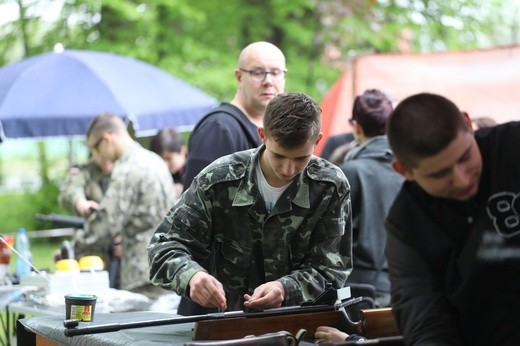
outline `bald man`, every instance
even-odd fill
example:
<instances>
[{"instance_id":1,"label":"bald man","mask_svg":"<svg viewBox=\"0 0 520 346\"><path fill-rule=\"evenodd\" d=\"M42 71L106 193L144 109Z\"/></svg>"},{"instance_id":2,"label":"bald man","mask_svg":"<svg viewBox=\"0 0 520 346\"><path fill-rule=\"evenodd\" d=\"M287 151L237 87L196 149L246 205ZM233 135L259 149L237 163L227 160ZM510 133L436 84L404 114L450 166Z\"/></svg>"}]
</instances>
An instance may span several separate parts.
<instances>
[{"instance_id":1,"label":"bald man","mask_svg":"<svg viewBox=\"0 0 520 346\"><path fill-rule=\"evenodd\" d=\"M287 71L285 57L281 50L270 42L259 41L250 44L243 49L238 58L238 63L234 73L237 83L237 92L231 102L224 102L201 119L192 132L188 144L188 158L184 178L184 190L190 186L193 179L203 168L219 157L239 151L258 147L261 143L257 128L262 125L265 109L270 100L285 90L285 75Z\"/></svg>"}]
</instances>

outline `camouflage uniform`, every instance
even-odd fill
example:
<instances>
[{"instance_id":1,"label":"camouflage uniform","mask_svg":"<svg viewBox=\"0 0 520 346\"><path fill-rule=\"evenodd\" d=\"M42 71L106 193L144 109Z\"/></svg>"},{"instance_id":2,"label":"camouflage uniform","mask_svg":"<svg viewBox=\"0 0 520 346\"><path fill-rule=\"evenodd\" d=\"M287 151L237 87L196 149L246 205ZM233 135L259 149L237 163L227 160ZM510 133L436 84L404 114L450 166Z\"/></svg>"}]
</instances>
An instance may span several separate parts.
<instances>
[{"instance_id":1,"label":"camouflage uniform","mask_svg":"<svg viewBox=\"0 0 520 346\"><path fill-rule=\"evenodd\" d=\"M84 255L83 250L91 248L94 243L100 256L106 261L106 251L115 233L121 233L123 253L121 263L121 289L130 290L150 283L148 278L149 270L147 260L147 246L155 229L164 215L173 204L175 197L171 176L164 161L156 154L145 149L137 143L125 151L115 164L107 190L98 211L94 213L86 220L84 230L75 235L75 247L80 256Z\"/></svg>"},{"instance_id":2,"label":"camouflage uniform","mask_svg":"<svg viewBox=\"0 0 520 346\"><path fill-rule=\"evenodd\" d=\"M351 270L351 219L350 188L342 171L327 161L313 156L306 168L281 196L270 215L266 211L265 203L256 185L255 167L260 153L265 147L240 152L220 158L202 171L194 180L192 185L182 196L182 200L170 210L156 231L148 248L152 282L184 296L189 295L188 284L195 272L203 270L216 277L224 286L229 310L243 310L243 293L251 294L256 287L265 282L277 280L282 283L285 291L284 306L296 305L307 299L313 299L324 290L326 283L332 283L335 288L343 287Z\"/></svg>"},{"instance_id":3,"label":"camouflage uniform","mask_svg":"<svg viewBox=\"0 0 520 346\"><path fill-rule=\"evenodd\" d=\"M106 192L110 178L110 173L103 173L97 164L93 161L90 161L82 165L76 167L72 167L68 175L61 186L58 200L61 206L77 214L76 203L81 199L92 200L98 202L100 202Z\"/></svg>"}]
</instances>

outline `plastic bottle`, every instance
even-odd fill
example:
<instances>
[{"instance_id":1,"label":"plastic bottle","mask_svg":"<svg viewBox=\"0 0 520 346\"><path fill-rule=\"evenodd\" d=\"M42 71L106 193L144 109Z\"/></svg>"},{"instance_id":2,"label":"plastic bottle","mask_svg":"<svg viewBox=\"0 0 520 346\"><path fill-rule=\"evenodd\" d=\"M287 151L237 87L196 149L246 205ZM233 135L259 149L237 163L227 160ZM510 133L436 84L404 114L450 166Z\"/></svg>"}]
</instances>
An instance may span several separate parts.
<instances>
[{"instance_id":1,"label":"plastic bottle","mask_svg":"<svg viewBox=\"0 0 520 346\"><path fill-rule=\"evenodd\" d=\"M25 228L19 228L19 230L15 242L15 248L18 253L16 261L16 273L19 279L31 272L31 267L32 257L30 249L30 245L29 240L27 236Z\"/></svg>"}]
</instances>

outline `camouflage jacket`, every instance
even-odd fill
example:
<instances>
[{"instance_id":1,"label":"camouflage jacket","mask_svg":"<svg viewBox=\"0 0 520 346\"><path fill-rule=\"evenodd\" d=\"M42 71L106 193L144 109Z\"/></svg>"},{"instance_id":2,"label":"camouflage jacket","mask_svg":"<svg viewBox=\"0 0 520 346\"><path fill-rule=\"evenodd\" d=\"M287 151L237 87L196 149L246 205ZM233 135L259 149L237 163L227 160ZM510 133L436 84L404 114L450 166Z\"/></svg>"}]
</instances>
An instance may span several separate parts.
<instances>
[{"instance_id":1,"label":"camouflage jacket","mask_svg":"<svg viewBox=\"0 0 520 346\"><path fill-rule=\"evenodd\" d=\"M155 229L173 203L175 196L172 179L165 163L159 156L136 143L124 152L117 161L112 172L108 188L100 204L100 209L94 213L86 220L83 232L77 232L75 239L75 247L80 255L86 255L80 250L95 246L105 261L107 250L113 236L117 233L122 234L122 243L123 253L121 261L121 288L127 290L150 283L148 278L149 270L147 260L147 246Z\"/></svg>"},{"instance_id":2,"label":"camouflage jacket","mask_svg":"<svg viewBox=\"0 0 520 346\"><path fill-rule=\"evenodd\" d=\"M71 168L68 175L64 180L60 188L60 193L58 199L61 206L77 214L76 203L81 199L92 200L98 202L100 202L106 192L110 178L110 173L103 173L97 164L93 160L86 163L72 168Z\"/></svg>"},{"instance_id":3,"label":"camouflage jacket","mask_svg":"<svg viewBox=\"0 0 520 346\"><path fill-rule=\"evenodd\" d=\"M260 153L265 147L243 151L218 159L201 172L182 196L181 201L171 209L157 229L148 248L152 282L164 288L171 289L181 295L189 296L188 280L198 271L204 270L217 278L224 285L229 310L243 310L243 293L251 294L256 287L265 282L277 280L282 283L285 291L284 305L296 305L307 299L314 299L324 290L326 283L332 283L335 288L343 287L351 270L351 219L350 188L342 171L327 161L313 156L305 170L291 184L280 197L270 215L266 211L265 203L256 185L255 167Z\"/></svg>"}]
</instances>

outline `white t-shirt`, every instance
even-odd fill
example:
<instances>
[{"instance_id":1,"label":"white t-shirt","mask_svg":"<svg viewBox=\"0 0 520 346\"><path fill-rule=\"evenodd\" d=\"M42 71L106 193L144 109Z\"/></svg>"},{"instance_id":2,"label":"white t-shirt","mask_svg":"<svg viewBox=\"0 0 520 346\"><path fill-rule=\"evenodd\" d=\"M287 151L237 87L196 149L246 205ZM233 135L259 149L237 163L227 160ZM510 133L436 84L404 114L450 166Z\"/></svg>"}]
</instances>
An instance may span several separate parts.
<instances>
[{"instance_id":1,"label":"white t-shirt","mask_svg":"<svg viewBox=\"0 0 520 346\"><path fill-rule=\"evenodd\" d=\"M260 160L258 160L256 167L256 177L258 182L258 186L260 193L264 199L267 211L270 213L274 207L278 199L290 184L289 183L281 187L274 187L269 184L266 179L261 169Z\"/></svg>"}]
</instances>

